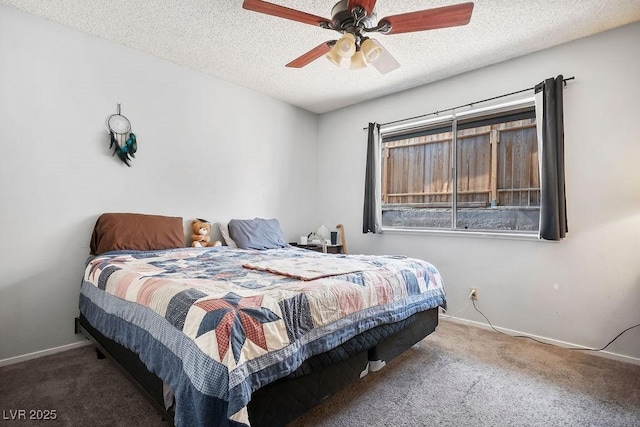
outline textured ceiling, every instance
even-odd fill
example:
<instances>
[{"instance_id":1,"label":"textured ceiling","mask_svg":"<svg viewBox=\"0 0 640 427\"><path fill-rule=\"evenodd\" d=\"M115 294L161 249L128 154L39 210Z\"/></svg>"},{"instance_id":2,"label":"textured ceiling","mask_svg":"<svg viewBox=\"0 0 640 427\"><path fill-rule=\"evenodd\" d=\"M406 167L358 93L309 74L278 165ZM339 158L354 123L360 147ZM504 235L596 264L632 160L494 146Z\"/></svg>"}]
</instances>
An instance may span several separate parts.
<instances>
[{"instance_id":1,"label":"textured ceiling","mask_svg":"<svg viewBox=\"0 0 640 427\"><path fill-rule=\"evenodd\" d=\"M417 86L546 48L640 20L640 0L476 0L471 21L467 26L395 35L374 35L401 64L401 68L382 76L373 67L351 71L339 69L322 57L301 69L284 68L286 64L322 42L340 37L336 32L243 9L241 0L0 0L28 12L68 26L257 91L316 113L322 113ZM465 0L378 0L376 10L379 17L460 3ZM337 0L269 0L273 3L329 18L331 9Z\"/></svg>"}]
</instances>

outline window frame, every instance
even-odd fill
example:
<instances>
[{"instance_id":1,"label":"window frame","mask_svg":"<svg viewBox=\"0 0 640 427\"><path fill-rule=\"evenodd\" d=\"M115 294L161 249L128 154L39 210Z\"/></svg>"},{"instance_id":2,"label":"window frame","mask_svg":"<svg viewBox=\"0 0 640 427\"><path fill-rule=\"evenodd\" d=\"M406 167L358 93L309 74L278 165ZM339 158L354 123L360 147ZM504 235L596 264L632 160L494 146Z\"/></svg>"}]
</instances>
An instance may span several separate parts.
<instances>
[{"instance_id":1,"label":"window frame","mask_svg":"<svg viewBox=\"0 0 640 427\"><path fill-rule=\"evenodd\" d=\"M458 208L458 176L459 172L457 162L458 141L457 126L459 122L469 122L483 117L517 113L532 109L536 115L536 127L538 119L535 108L535 96L530 96L506 102L483 107L472 107L464 111L452 111L446 114L419 118L396 122L380 126L380 137L383 142L388 141L390 137L410 134L413 131L417 133L421 131L441 127L451 127L452 137L451 169L452 167L452 190L451 221L449 228L439 227L397 227L380 224L383 232L403 234L426 234L444 236L465 236L499 238L523 240L539 240L540 219L538 217L538 226L536 230L513 230L473 229L457 228L458 222L457 214ZM382 155L378 164L380 177L382 177ZM380 200L379 210L382 211L382 200Z\"/></svg>"}]
</instances>

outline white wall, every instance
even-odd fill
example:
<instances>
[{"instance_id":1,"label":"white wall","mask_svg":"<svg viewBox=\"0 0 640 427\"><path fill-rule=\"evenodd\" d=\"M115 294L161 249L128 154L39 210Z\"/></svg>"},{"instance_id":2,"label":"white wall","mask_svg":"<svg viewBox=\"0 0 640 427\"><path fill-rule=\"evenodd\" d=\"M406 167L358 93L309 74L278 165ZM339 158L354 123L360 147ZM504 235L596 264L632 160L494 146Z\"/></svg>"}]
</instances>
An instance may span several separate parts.
<instances>
[{"instance_id":1,"label":"white wall","mask_svg":"<svg viewBox=\"0 0 640 427\"><path fill-rule=\"evenodd\" d=\"M185 225L196 216L213 221L257 216L278 218L288 239L306 232L310 221L317 222L315 193L317 189L316 165L308 160L317 156L318 116L282 102L18 11L0 4L0 276L0 360L77 342L72 323L78 312L78 294L94 220L103 212L137 212L184 217ZM122 104L122 113L129 118L139 141L139 151L130 169L111 155L105 120L116 111L117 102Z\"/></svg>"},{"instance_id":2,"label":"white wall","mask_svg":"<svg viewBox=\"0 0 640 427\"><path fill-rule=\"evenodd\" d=\"M451 312L464 306L470 285L480 289L479 305L495 325L585 346L601 346L623 329L640 321L640 149L637 120L640 115L640 51L633 45L640 37L639 23L406 92L318 117L276 100L0 5L0 322L0 360L75 342L73 319L77 314L78 292L92 227L100 212L125 211L181 216L187 221L200 216L212 221L254 216L279 217L288 239L309 231L309 225L345 223L350 252L406 254L432 261L445 276ZM524 88L560 73L577 78L565 90L565 118L569 235L562 243L391 234L361 235L366 125L370 121L387 122ZM111 157L104 122L120 103L139 138L140 150L130 169ZM626 333L609 348L613 352L640 360L640 330ZM468 307L459 317L484 321Z\"/></svg>"},{"instance_id":3,"label":"white wall","mask_svg":"<svg viewBox=\"0 0 640 427\"><path fill-rule=\"evenodd\" d=\"M640 322L640 149L640 101L640 49L636 46L640 36L640 23L628 26L405 92L322 115L319 132L319 174L322 219L328 224L345 223L350 251L370 253L398 253L429 260L442 271L447 289L450 313L463 308L471 286L479 288L479 306L494 325L565 342L588 346L602 346L625 328ZM361 234L366 133L363 129L369 121L387 122L452 107L533 86L544 79L558 75L575 76L565 90L566 173L569 223L569 236L559 243L463 237L440 237L429 235L384 234L380 236ZM640 327L628 332L609 347L608 351L640 361ZM485 322L471 307L459 314L462 319Z\"/></svg>"}]
</instances>

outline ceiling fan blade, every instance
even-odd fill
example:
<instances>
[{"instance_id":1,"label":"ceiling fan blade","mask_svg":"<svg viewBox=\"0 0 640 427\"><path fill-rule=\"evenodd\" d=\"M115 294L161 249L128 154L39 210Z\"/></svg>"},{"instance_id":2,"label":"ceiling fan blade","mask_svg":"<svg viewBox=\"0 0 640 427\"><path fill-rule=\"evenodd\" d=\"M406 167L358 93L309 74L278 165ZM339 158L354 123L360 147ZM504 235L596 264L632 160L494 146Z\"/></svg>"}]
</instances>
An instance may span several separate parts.
<instances>
[{"instance_id":1,"label":"ceiling fan blade","mask_svg":"<svg viewBox=\"0 0 640 427\"><path fill-rule=\"evenodd\" d=\"M316 26L318 26L322 23L328 23L330 20L311 14L286 7L260 0L244 0L243 4L243 8L249 10L296 21Z\"/></svg>"},{"instance_id":2,"label":"ceiling fan blade","mask_svg":"<svg viewBox=\"0 0 640 427\"><path fill-rule=\"evenodd\" d=\"M386 74L399 68L400 64L377 40L371 39L375 44L381 48L381 51L375 60L370 63L382 74Z\"/></svg>"},{"instance_id":3,"label":"ceiling fan blade","mask_svg":"<svg viewBox=\"0 0 640 427\"><path fill-rule=\"evenodd\" d=\"M286 67L295 68L301 68L307 65L311 62L327 53L331 50L332 46L335 42L335 40L330 41L326 41L297 58L286 65Z\"/></svg>"},{"instance_id":4,"label":"ceiling fan blade","mask_svg":"<svg viewBox=\"0 0 640 427\"><path fill-rule=\"evenodd\" d=\"M365 9L365 10L368 16L369 15L373 12L377 0L349 0L347 9L350 11L355 7L360 6Z\"/></svg>"},{"instance_id":5,"label":"ceiling fan blade","mask_svg":"<svg viewBox=\"0 0 640 427\"><path fill-rule=\"evenodd\" d=\"M386 17L380 20L380 24L387 23L391 25L391 30L384 34L394 34L427 30L457 26L465 25L469 23L473 9L475 3L469 2L455 5L402 14Z\"/></svg>"}]
</instances>

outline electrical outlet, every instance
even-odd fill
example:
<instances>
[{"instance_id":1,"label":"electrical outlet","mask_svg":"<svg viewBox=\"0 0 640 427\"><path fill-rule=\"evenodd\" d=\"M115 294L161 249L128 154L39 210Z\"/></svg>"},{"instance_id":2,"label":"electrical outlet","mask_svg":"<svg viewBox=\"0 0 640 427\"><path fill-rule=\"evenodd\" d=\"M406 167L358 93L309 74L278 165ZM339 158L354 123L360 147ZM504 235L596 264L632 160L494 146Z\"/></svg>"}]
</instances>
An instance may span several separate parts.
<instances>
[{"instance_id":1,"label":"electrical outlet","mask_svg":"<svg viewBox=\"0 0 640 427\"><path fill-rule=\"evenodd\" d=\"M470 288L470 291L469 298L473 300L478 300L478 289L476 288Z\"/></svg>"}]
</instances>

